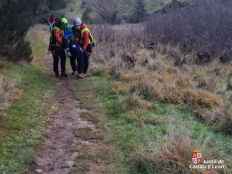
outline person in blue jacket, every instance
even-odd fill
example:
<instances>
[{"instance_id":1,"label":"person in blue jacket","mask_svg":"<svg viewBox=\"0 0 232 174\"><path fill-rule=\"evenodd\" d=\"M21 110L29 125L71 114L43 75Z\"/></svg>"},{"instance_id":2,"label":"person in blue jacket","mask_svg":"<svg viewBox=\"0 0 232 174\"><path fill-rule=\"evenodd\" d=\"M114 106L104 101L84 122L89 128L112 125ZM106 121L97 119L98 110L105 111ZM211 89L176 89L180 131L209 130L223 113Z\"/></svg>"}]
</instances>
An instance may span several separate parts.
<instances>
[{"instance_id":1,"label":"person in blue jacket","mask_svg":"<svg viewBox=\"0 0 232 174\"><path fill-rule=\"evenodd\" d=\"M63 17L61 17L61 20L64 25L63 27L64 29L64 34L66 49L66 53L69 57L70 59L70 63L72 71L72 75L75 75L78 69L78 61L81 56L82 56L81 52L81 48L79 42L79 37L77 33L74 29L74 25L70 25L68 22L67 18Z\"/></svg>"},{"instance_id":2,"label":"person in blue jacket","mask_svg":"<svg viewBox=\"0 0 232 174\"><path fill-rule=\"evenodd\" d=\"M81 71L83 68L83 63L82 63L84 58L83 51L83 49L81 45L81 30L77 29L81 24L81 22L80 18L75 18L73 19L72 20L73 24L72 28L72 32L73 34L72 39L71 39L69 44L70 52L72 56L71 57L71 65L73 72L72 74L75 75L77 72L77 76L80 78L81 78L80 74L82 73Z\"/></svg>"}]
</instances>

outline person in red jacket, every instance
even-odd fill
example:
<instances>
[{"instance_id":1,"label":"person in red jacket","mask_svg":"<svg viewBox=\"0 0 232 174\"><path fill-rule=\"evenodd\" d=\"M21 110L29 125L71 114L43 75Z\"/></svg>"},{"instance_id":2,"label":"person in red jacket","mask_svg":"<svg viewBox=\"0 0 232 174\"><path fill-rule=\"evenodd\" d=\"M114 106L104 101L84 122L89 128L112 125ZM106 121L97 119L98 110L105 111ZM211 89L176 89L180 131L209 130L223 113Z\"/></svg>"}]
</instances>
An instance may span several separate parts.
<instances>
[{"instance_id":1,"label":"person in red jacket","mask_svg":"<svg viewBox=\"0 0 232 174\"><path fill-rule=\"evenodd\" d=\"M83 78L86 76L88 70L89 64L89 59L92 51L92 47L94 42L94 40L89 28L88 28L86 24L82 23L81 19L78 17L76 18L74 18L73 21L74 31L79 32L79 37L78 39L80 44L82 48L82 53L83 55L78 59L79 61L79 65L78 67L79 75L82 79Z\"/></svg>"},{"instance_id":2,"label":"person in red jacket","mask_svg":"<svg viewBox=\"0 0 232 174\"><path fill-rule=\"evenodd\" d=\"M56 77L58 77L60 76L59 69L59 64L60 62L61 72L61 77L67 77L65 65L66 65L65 45L64 32L62 28L62 23L60 19L58 18L57 18L53 28L52 27L51 33L49 47L49 51L51 51L53 56L53 70L55 74Z\"/></svg>"}]
</instances>

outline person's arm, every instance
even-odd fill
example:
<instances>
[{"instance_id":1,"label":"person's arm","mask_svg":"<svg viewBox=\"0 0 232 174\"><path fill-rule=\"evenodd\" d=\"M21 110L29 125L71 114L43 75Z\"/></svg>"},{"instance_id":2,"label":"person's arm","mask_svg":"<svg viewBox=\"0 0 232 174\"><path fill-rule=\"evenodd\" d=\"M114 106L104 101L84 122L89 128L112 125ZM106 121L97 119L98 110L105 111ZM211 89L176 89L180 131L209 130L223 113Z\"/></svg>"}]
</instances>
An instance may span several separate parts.
<instances>
[{"instance_id":1,"label":"person's arm","mask_svg":"<svg viewBox=\"0 0 232 174\"><path fill-rule=\"evenodd\" d=\"M51 34L50 37L49 41L49 45L48 50L51 51L52 51L55 43L54 42L54 34L53 29L50 34Z\"/></svg>"}]
</instances>

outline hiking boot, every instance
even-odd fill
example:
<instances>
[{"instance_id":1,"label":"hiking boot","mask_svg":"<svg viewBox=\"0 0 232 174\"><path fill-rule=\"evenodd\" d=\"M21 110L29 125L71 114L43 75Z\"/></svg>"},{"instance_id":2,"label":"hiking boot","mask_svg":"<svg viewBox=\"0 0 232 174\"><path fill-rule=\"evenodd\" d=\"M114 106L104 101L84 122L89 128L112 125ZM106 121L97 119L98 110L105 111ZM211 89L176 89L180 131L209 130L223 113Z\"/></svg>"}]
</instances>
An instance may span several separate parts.
<instances>
[{"instance_id":1,"label":"hiking boot","mask_svg":"<svg viewBox=\"0 0 232 174\"><path fill-rule=\"evenodd\" d=\"M81 79L84 79L85 78L84 74L81 73L80 75L79 73L77 77Z\"/></svg>"},{"instance_id":2,"label":"hiking boot","mask_svg":"<svg viewBox=\"0 0 232 174\"><path fill-rule=\"evenodd\" d=\"M87 74L83 74L82 77L85 78L87 77Z\"/></svg>"}]
</instances>

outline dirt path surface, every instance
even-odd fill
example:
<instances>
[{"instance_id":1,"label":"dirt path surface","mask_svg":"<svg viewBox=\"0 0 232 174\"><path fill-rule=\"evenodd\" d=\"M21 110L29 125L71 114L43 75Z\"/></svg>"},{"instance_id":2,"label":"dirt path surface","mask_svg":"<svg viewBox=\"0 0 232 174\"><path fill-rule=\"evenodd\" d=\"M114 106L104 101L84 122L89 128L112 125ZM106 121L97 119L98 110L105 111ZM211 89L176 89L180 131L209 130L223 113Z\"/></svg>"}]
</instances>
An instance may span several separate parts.
<instances>
[{"instance_id":1,"label":"dirt path surface","mask_svg":"<svg viewBox=\"0 0 232 174\"><path fill-rule=\"evenodd\" d=\"M111 152L111 145L105 144L104 141L104 132L103 127L98 127L99 120L102 115L97 114L95 110L99 107L87 108L82 106L85 105L81 98L91 96L90 101L96 101L96 97L92 95L91 90L84 87L84 90L80 91L80 97L79 94L75 94L75 90L79 87L76 86L76 79L67 78L69 79L61 79L57 80L56 89L56 93L54 97L54 102L52 107L54 111L48 115L48 126L46 131L45 131L42 143L37 150L32 164L27 174L103 174L107 173L107 169L111 164ZM50 67L52 58L45 58L44 63Z\"/></svg>"},{"instance_id":2,"label":"dirt path surface","mask_svg":"<svg viewBox=\"0 0 232 174\"><path fill-rule=\"evenodd\" d=\"M57 93L55 99L57 103L53 106L57 107L57 112L53 113L49 116L49 125L45 134L44 141L39 150L36 157L35 156L34 164L31 174L41 173L48 174L69 174L74 166L76 157L79 154L75 151L77 144L81 142L81 139L78 139L75 134L78 129L83 128L93 128L95 126L86 121L81 121L80 115L79 102L75 98L68 79L57 83Z\"/></svg>"}]
</instances>

